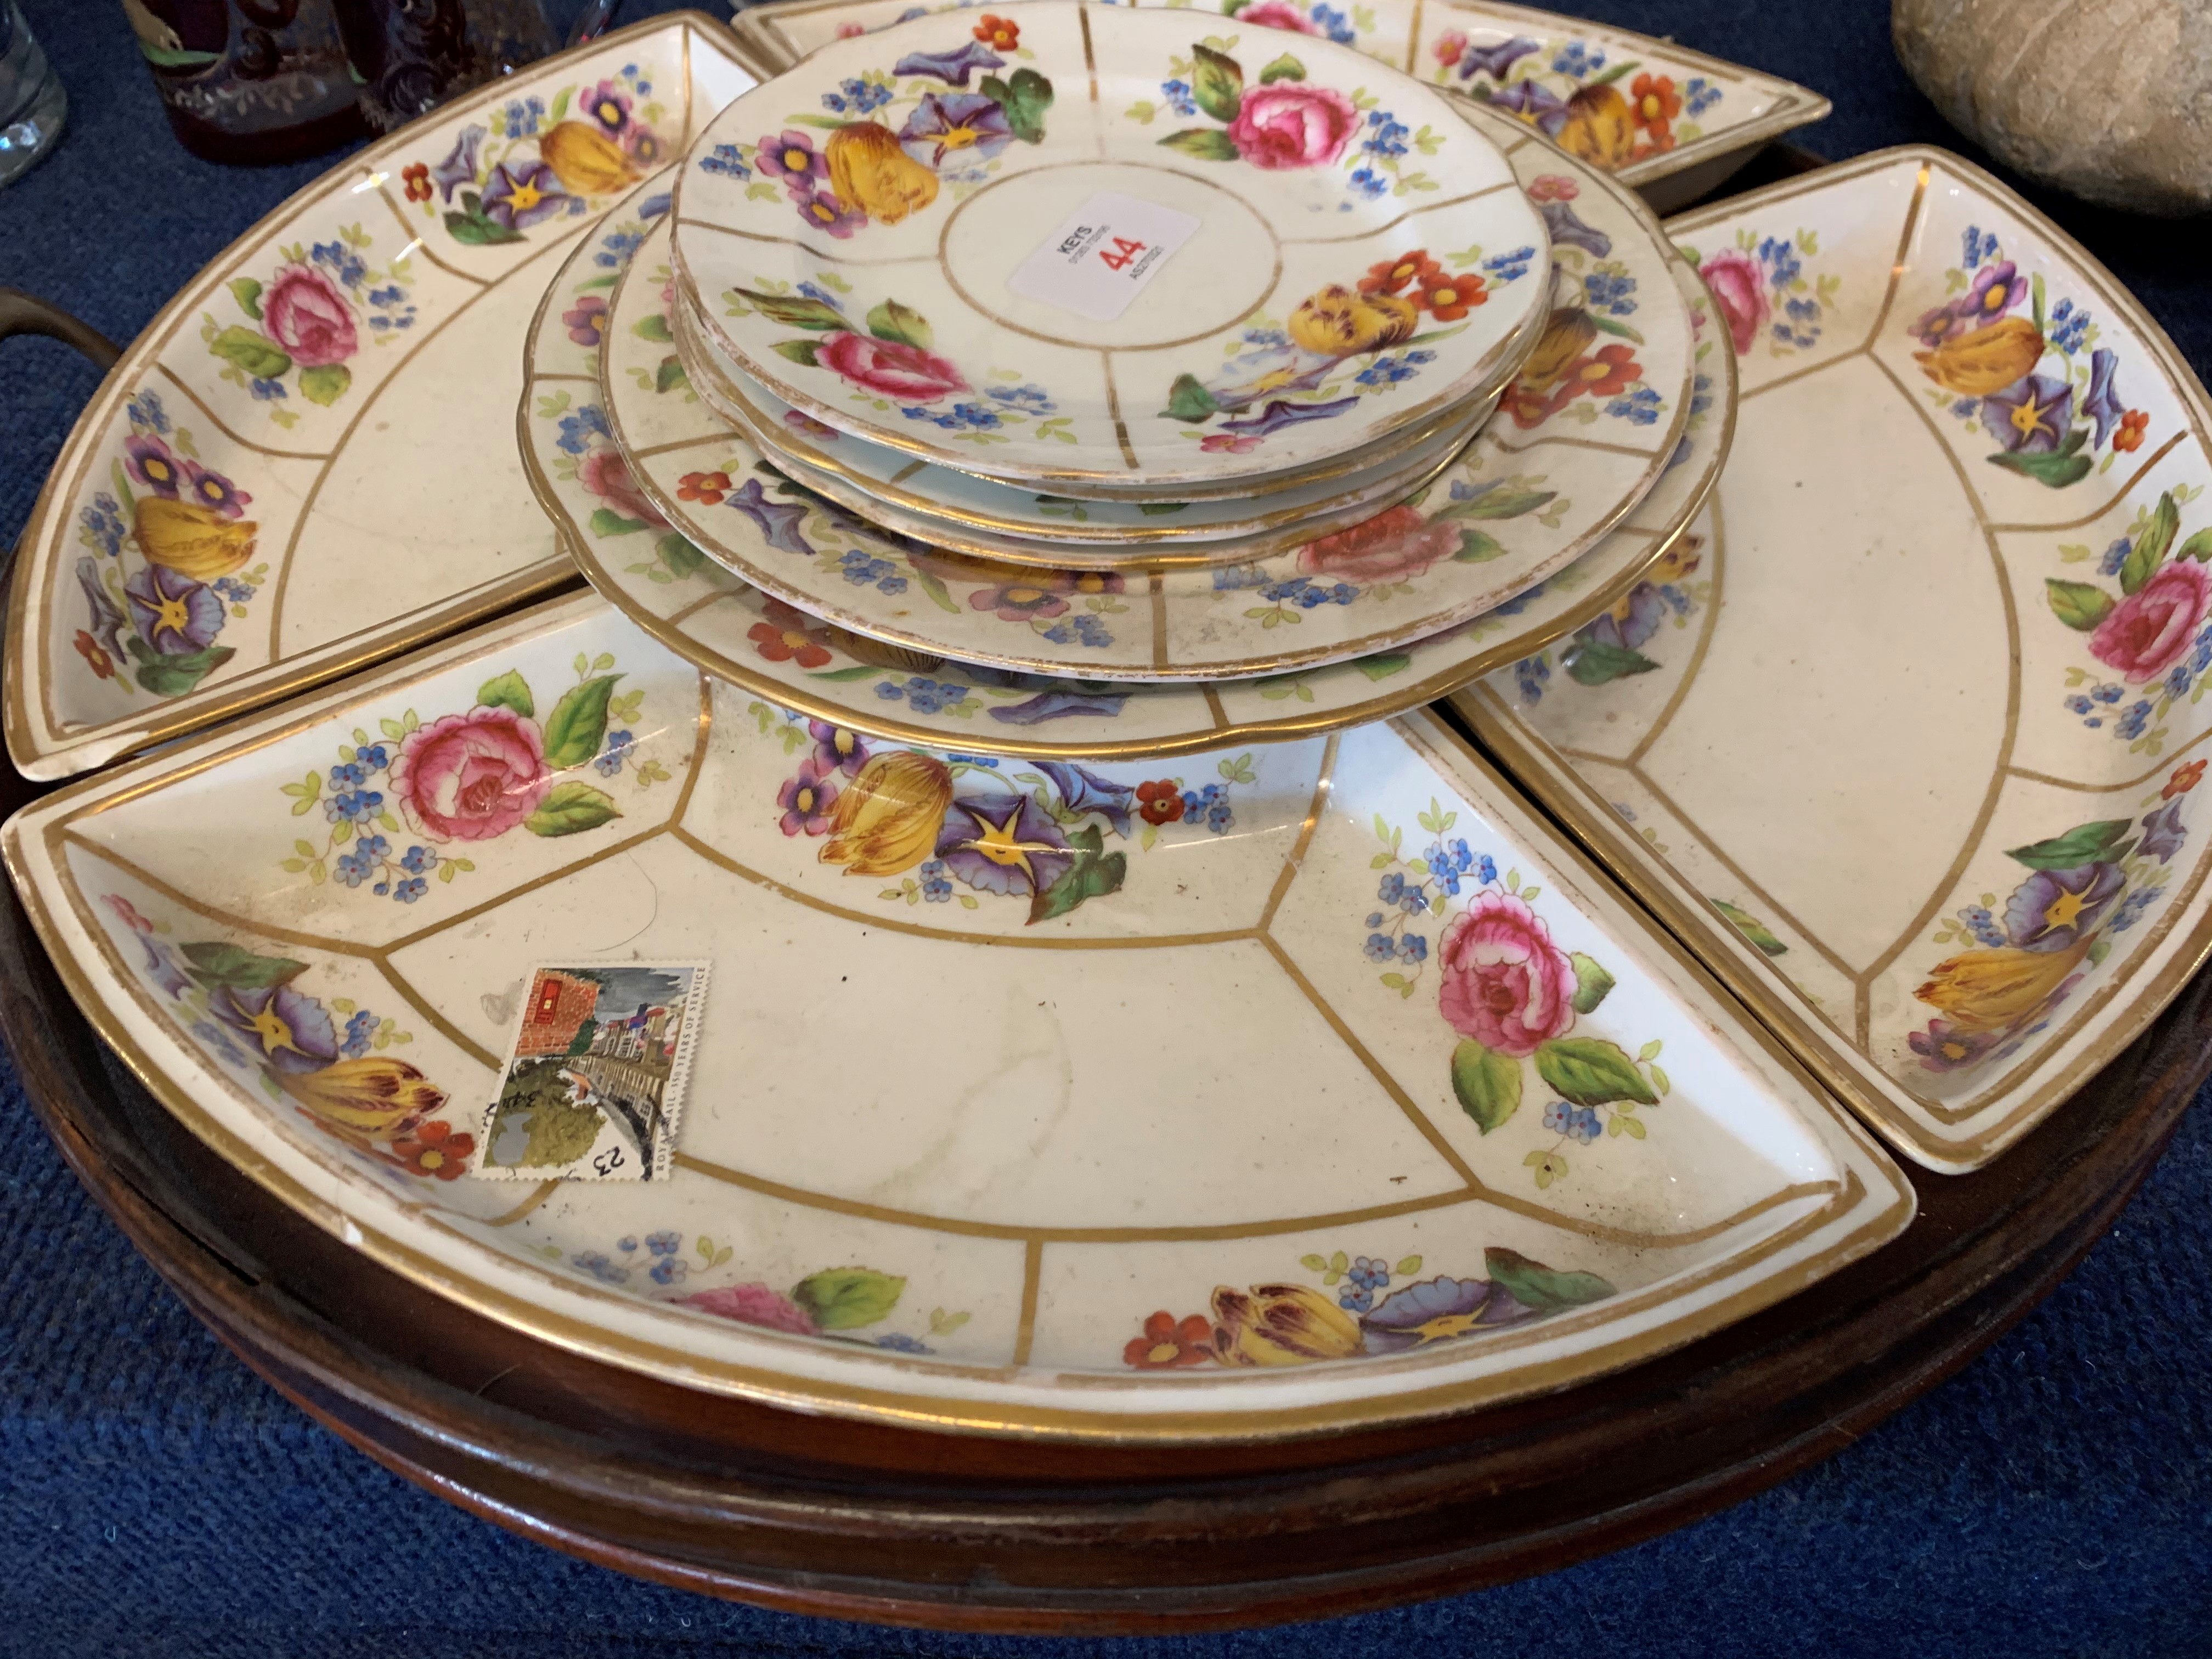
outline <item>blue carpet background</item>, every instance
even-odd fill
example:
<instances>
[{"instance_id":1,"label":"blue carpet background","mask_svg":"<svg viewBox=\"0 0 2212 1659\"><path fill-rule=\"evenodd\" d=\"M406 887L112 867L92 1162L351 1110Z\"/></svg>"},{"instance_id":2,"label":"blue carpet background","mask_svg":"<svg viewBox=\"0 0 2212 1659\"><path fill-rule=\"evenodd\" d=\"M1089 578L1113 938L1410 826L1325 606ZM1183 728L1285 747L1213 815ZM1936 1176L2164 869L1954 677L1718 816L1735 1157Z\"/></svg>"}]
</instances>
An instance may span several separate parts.
<instances>
[{"instance_id":1,"label":"blue carpet background","mask_svg":"<svg viewBox=\"0 0 2212 1659\"><path fill-rule=\"evenodd\" d=\"M203 1332L80 1190L30 1116L10 1068L0 1065L0 1654L171 1659L611 1659L630 1655L917 1655L1011 1659L1110 1653L1133 1659L1441 1654L1568 1659L1759 1656L2106 1656L2212 1654L2212 1118L2201 1098L2135 1206L2051 1300L1964 1372L1832 1461L1723 1514L1642 1547L1504 1589L1401 1611L1246 1635L1109 1644L936 1637L765 1613L638 1583L514 1539L392 1477L289 1407ZM251 172L201 163L172 143L115 0L23 0L71 95L73 127L55 156L0 197L0 281L52 298L125 342L222 246L329 161ZM1656 32L1826 90L1837 112L1802 137L1832 159L1913 139L1963 146L1896 69L1882 0L1565 0L1560 9ZM2202 223L2187 231L2037 197L2134 289L2203 374L2212 371L2212 289L2203 277ZM0 544L13 537L97 376L61 346L18 339L0 349ZM630 3L624 21L666 6Z\"/></svg>"}]
</instances>

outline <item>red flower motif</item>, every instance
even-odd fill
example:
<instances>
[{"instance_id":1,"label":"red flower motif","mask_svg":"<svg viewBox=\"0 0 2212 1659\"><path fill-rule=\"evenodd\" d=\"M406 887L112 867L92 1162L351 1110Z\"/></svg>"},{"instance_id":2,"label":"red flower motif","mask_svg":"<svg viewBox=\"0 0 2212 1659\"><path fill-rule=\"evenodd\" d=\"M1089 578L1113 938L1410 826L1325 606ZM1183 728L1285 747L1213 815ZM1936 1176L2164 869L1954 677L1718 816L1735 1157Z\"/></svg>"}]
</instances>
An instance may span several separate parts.
<instances>
[{"instance_id":1,"label":"red flower motif","mask_svg":"<svg viewBox=\"0 0 2212 1659\"><path fill-rule=\"evenodd\" d=\"M1366 584L1385 584L1407 580L1459 551L1465 541L1462 527L1449 520L1431 523L1415 508L1401 503L1348 528L1306 544L1298 552L1298 569L1308 576L1334 577Z\"/></svg>"},{"instance_id":2,"label":"red flower motif","mask_svg":"<svg viewBox=\"0 0 2212 1659\"><path fill-rule=\"evenodd\" d=\"M720 504L732 487L731 479L725 471L686 473L679 478L678 494L679 499L694 501L708 507Z\"/></svg>"},{"instance_id":3,"label":"red flower motif","mask_svg":"<svg viewBox=\"0 0 2212 1659\"><path fill-rule=\"evenodd\" d=\"M427 164L416 163L403 167L401 175L407 199L415 202L428 202L434 193Z\"/></svg>"},{"instance_id":4,"label":"red flower motif","mask_svg":"<svg viewBox=\"0 0 2212 1659\"><path fill-rule=\"evenodd\" d=\"M1184 1368L1204 1364L1212 1357L1213 1326L1205 1316L1193 1315L1178 1321L1166 1310L1160 1310L1147 1317L1142 1325L1143 1334L1130 1340L1124 1347L1124 1363L1136 1369L1154 1370Z\"/></svg>"},{"instance_id":5,"label":"red flower motif","mask_svg":"<svg viewBox=\"0 0 2212 1659\"><path fill-rule=\"evenodd\" d=\"M74 648L86 661L96 677L103 680L112 678L116 672L112 657L88 631L80 630L75 635Z\"/></svg>"},{"instance_id":6,"label":"red flower motif","mask_svg":"<svg viewBox=\"0 0 2212 1659\"><path fill-rule=\"evenodd\" d=\"M1422 279L1419 304L1440 322L1455 321L1465 316L1468 309L1486 303L1488 296L1485 279L1474 272L1455 276L1437 271Z\"/></svg>"},{"instance_id":7,"label":"red flower motif","mask_svg":"<svg viewBox=\"0 0 2212 1659\"><path fill-rule=\"evenodd\" d=\"M1504 406L1517 428L1528 430L1541 425L1572 399L1580 389L1571 379L1548 391L1532 388L1517 380L1508 389L1504 399Z\"/></svg>"},{"instance_id":8,"label":"red flower motif","mask_svg":"<svg viewBox=\"0 0 2212 1659\"><path fill-rule=\"evenodd\" d=\"M972 32L973 37L997 52L1011 52L1018 47L1020 32L1018 25L1011 20L991 14L985 14Z\"/></svg>"},{"instance_id":9,"label":"red flower motif","mask_svg":"<svg viewBox=\"0 0 2212 1659\"><path fill-rule=\"evenodd\" d=\"M2203 758L2181 765L2176 769L2161 791L2161 799L2169 800L2194 788L2203 777L2209 763Z\"/></svg>"},{"instance_id":10,"label":"red flower motif","mask_svg":"<svg viewBox=\"0 0 2212 1659\"><path fill-rule=\"evenodd\" d=\"M391 1151L404 1170L418 1176L450 1182L466 1173L468 1160L475 1147L473 1135L455 1133L448 1122L437 1121L418 1125L411 1133L394 1139Z\"/></svg>"},{"instance_id":11,"label":"red flower motif","mask_svg":"<svg viewBox=\"0 0 2212 1659\"><path fill-rule=\"evenodd\" d=\"M1570 176L1547 174L1538 176L1527 188L1527 193L1530 199L1540 203L1571 201L1578 196L1579 187L1577 181Z\"/></svg>"},{"instance_id":12,"label":"red flower motif","mask_svg":"<svg viewBox=\"0 0 2212 1659\"><path fill-rule=\"evenodd\" d=\"M2130 410L2122 414L2118 428L2112 440L2114 451L2131 453L2139 449L2145 438L2149 418L2146 411Z\"/></svg>"},{"instance_id":13,"label":"red flower motif","mask_svg":"<svg viewBox=\"0 0 2212 1659\"><path fill-rule=\"evenodd\" d=\"M1185 806L1182 791L1172 780L1141 782L1136 787L1139 814L1148 824L1161 825L1178 821L1183 816Z\"/></svg>"},{"instance_id":14,"label":"red flower motif","mask_svg":"<svg viewBox=\"0 0 2212 1659\"><path fill-rule=\"evenodd\" d=\"M1620 394L1642 378L1643 372L1629 346L1613 343L1600 349L1594 356L1582 359L1571 367L1564 382L1575 392L1598 398Z\"/></svg>"},{"instance_id":15,"label":"red flower motif","mask_svg":"<svg viewBox=\"0 0 2212 1659\"><path fill-rule=\"evenodd\" d=\"M1671 120L1682 110L1682 100L1670 76L1638 74L1631 85L1631 113L1637 126L1651 136L1656 149L1672 148Z\"/></svg>"},{"instance_id":16,"label":"red flower motif","mask_svg":"<svg viewBox=\"0 0 2212 1659\"><path fill-rule=\"evenodd\" d=\"M1367 275L1358 280L1358 288L1362 293L1398 294L1409 284L1423 285L1431 276L1441 275L1441 267L1422 250L1415 250L1394 261L1382 261L1371 266Z\"/></svg>"},{"instance_id":17,"label":"red flower motif","mask_svg":"<svg viewBox=\"0 0 2212 1659\"><path fill-rule=\"evenodd\" d=\"M831 661L831 653L823 642L827 636L808 629L781 627L765 620L753 624L748 634L760 656L767 660L779 663L795 659L802 669L815 670Z\"/></svg>"},{"instance_id":18,"label":"red flower motif","mask_svg":"<svg viewBox=\"0 0 2212 1659\"><path fill-rule=\"evenodd\" d=\"M1209 434L1200 441L1200 447L1202 452L1243 453L1257 448L1262 441L1260 437L1225 433Z\"/></svg>"}]
</instances>

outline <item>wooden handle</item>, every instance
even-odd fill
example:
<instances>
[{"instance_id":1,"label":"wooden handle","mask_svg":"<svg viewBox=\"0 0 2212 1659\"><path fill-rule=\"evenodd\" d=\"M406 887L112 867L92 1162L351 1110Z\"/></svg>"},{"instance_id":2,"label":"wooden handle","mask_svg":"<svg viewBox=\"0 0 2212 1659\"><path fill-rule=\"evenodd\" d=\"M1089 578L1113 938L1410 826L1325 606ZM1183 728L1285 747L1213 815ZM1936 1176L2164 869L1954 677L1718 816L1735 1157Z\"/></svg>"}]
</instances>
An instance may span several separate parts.
<instances>
[{"instance_id":1,"label":"wooden handle","mask_svg":"<svg viewBox=\"0 0 2212 1659\"><path fill-rule=\"evenodd\" d=\"M111 368L120 355L120 348L99 331L63 309L14 288L0 287L0 340L21 333L40 334L60 341L77 349L103 372Z\"/></svg>"}]
</instances>

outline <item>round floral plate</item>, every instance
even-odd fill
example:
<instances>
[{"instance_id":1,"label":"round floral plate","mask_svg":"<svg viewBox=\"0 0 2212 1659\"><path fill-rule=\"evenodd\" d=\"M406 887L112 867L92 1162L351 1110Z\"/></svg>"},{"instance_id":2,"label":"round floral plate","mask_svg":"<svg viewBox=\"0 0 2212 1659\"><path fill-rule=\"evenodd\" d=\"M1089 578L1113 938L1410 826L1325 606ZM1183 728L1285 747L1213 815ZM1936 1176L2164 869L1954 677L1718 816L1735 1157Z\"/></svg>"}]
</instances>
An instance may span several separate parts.
<instances>
[{"instance_id":1,"label":"round floral plate","mask_svg":"<svg viewBox=\"0 0 2212 1659\"><path fill-rule=\"evenodd\" d=\"M1026 5L987 42L961 17L935 16L831 47L730 106L693 144L678 183L676 264L717 339L752 376L828 424L965 471L1077 489L1273 477L1335 455L1498 388L1528 353L1540 320L1546 229L1492 142L1467 125L1447 97L1334 42L1155 11L1054 3ZM1164 76L1188 80L1189 98L1166 110L1152 104ZM1408 374L1364 376L1387 359Z\"/></svg>"},{"instance_id":2,"label":"round floral plate","mask_svg":"<svg viewBox=\"0 0 2212 1659\"><path fill-rule=\"evenodd\" d=\"M1133 681L1212 681L1287 672L1401 647L1486 612L1580 556L1636 506L1674 452L1695 392L1691 317L1670 273L1678 262L1656 222L1626 189L1522 134L1514 160L1560 228L1556 296L1533 368L1507 392L1504 410L1422 496L1289 552L1244 564L1129 574L1071 563L1057 571L939 551L880 530L760 465L759 453L699 403L659 390L668 279L654 276L667 234L656 228L617 295L603 375L609 436L628 458L640 492L675 529L736 574L803 611L896 646L1012 671ZM1514 131L1508 118L1475 110L1471 117Z\"/></svg>"},{"instance_id":3,"label":"round floral plate","mask_svg":"<svg viewBox=\"0 0 2212 1659\"><path fill-rule=\"evenodd\" d=\"M1204 685L1081 680L1015 674L881 643L808 615L731 575L673 528L637 488L612 439L595 377L608 289L644 231L633 204L614 215L610 231L578 252L544 295L533 330L519 428L525 470L573 555L599 591L664 645L713 676L814 718L911 741L1043 757L1162 757L1243 740L1273 741L1379 718L1424 702L1605 616L1644 605L1656 586L1694 567L1701 550L1683 533L1728 453L1734 408L1734 362L1721 332L1705 323L1712 303L1693 270L1677 261L1669 272L1698 319L1696 379L1682 441L1657 483L1622 525L1574 563L1492 611L1437 635L1330 666ZM658 368L634 360L624 374L659 381ZM1048 625L1080 607L1065 594ZM656 395L680 404L685 390L674 382ZM663 268L647 267L642 280L665 280Z\"/></svg>"},{"instance_id":4,"label":"round floral plate","mask_svg":"<svg viewBox=\"0 0 2212 1659\"><path fill-rule=\"evenodd\" d=\"M1417 442L1372 469L1267 494L1257 503L1250 496L1174 502L1077 500L934 465L823 425L752 382L714 345L679 294L674 323L680 354L702 398L766 454L809 488L892 530L957 551L1019 562L1060 566L1077 555L1127 570L1235 562L1264 556L1354 524L1430 482L1462 450L1495 408L1493 400L1454 408Z\"/></svg>"}]
</instances>

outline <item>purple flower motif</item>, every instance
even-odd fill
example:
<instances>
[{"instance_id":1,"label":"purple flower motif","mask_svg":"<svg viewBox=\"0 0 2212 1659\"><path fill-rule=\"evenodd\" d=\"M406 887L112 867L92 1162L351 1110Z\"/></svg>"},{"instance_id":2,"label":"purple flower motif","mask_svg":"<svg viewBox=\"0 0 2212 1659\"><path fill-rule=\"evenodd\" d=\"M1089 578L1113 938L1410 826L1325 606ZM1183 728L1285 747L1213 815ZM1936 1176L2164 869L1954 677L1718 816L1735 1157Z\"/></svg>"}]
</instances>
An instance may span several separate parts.
<instances>
[{"instance_id":1,"label":"purple flower motif","mask_svg":"<svg viewBox=\"0 0 2212 1659\"><path fill-rule=\"evenodd\" d=\"M2118 361L2116 352L2099 347L2091 355L2091 381L2081 410L2095 422L2094 445L2101 449L2106 444L2112 428L2119 422L2125 411L2124 402L2118 398L2114 383Z\"/></svg>"},{"instance_id":2,"label":"purple flower motif","mask_svg":"<svg viewBox=\"0 0 2212 1659\"><path fill-rule=\"evenodd\" d=\"M1030 795L1000 794L956 798L948 810L935 849L953 873L973 888L1003 896L1027 895L1047 890L1073 866L1073 859L1058 828Z\"/></svg>"},{"instance_id":3,"label":"purple flower motif","mask_svg":"<svg viewBox=\"0 0 2212 1659\"><path fill-rule=\"evenodd\" d=\"M234 520L242 516L243 508L253 500L251 495L238 489L226 477L188 460L183 464L186 494L198 503L222 512Z\"/></svg>"},{"instance_id":4,"label":"purple flower motif","mask_svg":"<svg viewBox=\"0 0 2212 1659\"><path fill-rule=\"evenodd\" d=\"M125 465L130 477L164 498L175 499L184 482L184 468L161 439L135 434L125 441Z\"/></svg>"},{"instance_id":5,"label":"purple flower motif","mask_svg":"<svg viewBox=\"0 0 2212 1659\"><path fill-rule=\"evenodd\" d=\"M955 87L966 88L969 76L976 70L994 70L1003 67L1005 62L981 41L970 40L951 52L918 52L908 54L896 64L893 72L896 76L925 76L940 79Z\"/></svg>"},{"instance_id":6,"label":"purple flower motif","mask_svg":"<svg viewBox=\"0 0 2212 1659\"><path fill-rule=\"evenodd\" d=\"M1609 254L1611 245L1609 236L1581 221L1569 204L1551 199L1537 204L1554 246L1564 244L1581 248L1601 259Z\"/></svg>"},{"instance_id":7,"label":"purple flower motif","mask_svg":"<svg viewBox=\"0 0 2212 1659\"><path fill-rule=\"evenodd\" d=\"M81 556L76 563L76 574L90 610L89 631L112 658L121 659L125 653L119 643L119 629L125 617L100 582L96 562L89 556Z\"/></svg>"},{"instance_id":8,"label":"purple flower motif","mask_svg":"<svg viewBox=\"0 0 2212 1659\"><path fill-rule=\"evenodd\" d=\"M2047 453L2057 449L2070 427L2074 392L2070 382L2033 373L2012 386L1984 398L1981 419L2005 451L2028 453Z\"/></svg>"},{"instance_id":9,"label":"purple flower motif","mask_svg":"<svg viewBox=\"0 0 2212 1659\"><path fill-rule=\"evenodd\" d=\"M551 166L542 162L526 162L514 167L504 161L495 166L481 198L484 215L507 228L518 231L568 210L574 198L562 190Z\"/></svg>"},{"instance_id":10,"label":"purple flower motif","mask_svg":"<svg viewBox=\"0 0 2212 1659\"><path fill-rule=\"evenodd\" d=\"M820 776L826 777L836 771L849 776L857 775L869 757L862 738L852 730L818 720L809 720L808 731L815 744L812 754Z\"/></svg>"},{"instance_id":11,"label":"purple flower motif","mask_svg":"<svg viewBox=\"0 0 2212 1659\"><path fill-rule=\"evenodd\" d=\"M148 958L143 971L153 986L174 1000L181 997L193 988L193 983L172 947L140 933L138 939Z\"/></svg>"},{"instance_id":12,"label":"purple flower motif","mask_svg":"<svg viewBox=\"0 0 2212 1659\"><path fill-rule=\"evenodd\" d=\"M794 836L803 832L811 836L822 836L830 828L830 816L839 794L833 781L835 772L820 767L815 756L810 755L801 761L794 775L784 782L776 796L776 805L784 810L779 823L785 836Z\"/></svg>"},{"instance_id":13,"label":"purple flower motif","mask_svg":"<svg viewBox=\"0 0 2212 1659\"><path fill-rule=\"evenodd\" d=\"M1015 704L992 708L988 712L994 720L1015 726L1031 726L1057 719L1085 716L1118 717L1129 694L1126 693L1096 693L1049 690Z\"/></svg>"},{"instance_id":14,"label":"purple flower motif","mask_svg":"<svg viewBox=\"0 0 2212 1659\"><path fill-rule=\"evenodd\" d=\"M1556 137L1565 125L1567 118L1566 102L1532 81L1525 79L1512 88L1492 92L1487 101L1544 131L1548 136Z\"/></svg>"},{"instance_id":15,"label":"purple flower motif","mask_svg":"<svg viewBox=\"0 0 2212 1659\"><path fill-rule=\"evenodd\" d=\"M1370 1354L1398 1352L1453 1337L1520 1322L1534 1316L1534 1311L1493 1281L1441 1276L1395 1289L1359 1321Z\"/></svg>"},{"instance_id":16,"label":"purple flower motif","mask_svg":"<svg viewBox=\"0 0 2212 1659\"><path fill-rule=\"evenodd\" d=\"M611 135L620 135L629 127L632 106L630 99L612 82L601 82L579 99L578 110L595 120Z\"/></svg>"},{"instance_id":17,"label":"purple flower motif","mask_svg":"<svg viewBox=\"0 0 2212 1659\"><path fill-rule=\"evenodd\" d=\"M793 200L799 216L812 227L834 238L842 240L850 237L855 229L867 222L865 213L848 209L834 192L825 190L810 190L795 193Z\"/></svg>"},{"instance_id":18,"label":"purple flower motif","mask_svg":"<svg viewBox=\"0 0 2212 1659\"><path fill-rule=\"evenodd\" d=\"M261 1061L275 1070L295 1074L312 1073L334 1063L338 1058L338 1038L332 1020L319 1001L285 986L252 988L222 985L210 990L209 1009L216 1020L242 1035Z\"/></svg>"},{"instance_id":19,"label":"purple flower motif","mask_svg":"<svg viewBox=\"0 0 2212 1659\"><path fill-rule=\"evenodd\" d=\"M2157 858L2161 864L2167 863L2184 847L2185 832L2181 823L2182 803L2178 799L2159 811L2148 814L2142 821L2142 835L2138 849L2144 856Z\"/></svg>"},{"instance_id":20,"label":"purple flower motif","mask_svg":"<svg viewBox=\"0 0 2212 1659\"><path fill-rule=\"evenodd\" d=\"M1931 1020L1925 1032L1914 1031L1907 1036L1908 1046L1920 1056L1924 1069L1938 1073L1953 1072L1979 1062L2003 1036L2002 1032L1963 1030L1954 1026L1950 1022L1938 1018Z\"/></svg>"},{"instance_id":21,"label":"purple flower motif","mask_svg":"<svg viewBox=\"0 0 2212 1659\"><path fill-rule=\"evenodd\" d=\"M828 158L814 149L811 137L801 132L787 129L779 136L763 136L757 143L757 161L763 173L782 180L787 191L794 198L802 198L814 188L816 180L828 179Z\"/></svg>"},{"instance_id":22,"label":"purple flower motif","mask_svg":"<svg viewBox=\"0 0 2212 1659\"><path fill-rule=\"evenodd\" d=\"M211 644L224 625L225 611L222 599L210 588L163 566L149 565L137 571L125 585L125 594L136 629L158 654L167 656L185 655L204 649Z\"/></svg>"},{"instance_id":23,"label":"purple flower motif","mask_svg":"<svg viewBox=\"0 0 2212 1659\"><path fill-rule=\"evenodd\" d=\"M455 189L474 183L478 174L479 152L488 132L483 125L472 125L464 129L448 156L431 170L431 179L440 187L442 200L450 204Z\"/></svg>"},{"instance_id":24,"label":"purple flower motif","mask_svg":"<svg viewBox=\"0 0 2212 1659\"><path fill-rule=\"evenodd\" d=\"M1059 790L1067 808L1078 813L1096 812L1106 817L1118 835L1126 836L1129 833L1129 807L1134 797L1133 787L1115 782L1084 767L1067 762L1038 762L1036 769L1047 776Z\"/></svg>"},{"instance_id":25,"label":"purple flower motif","mask_svg":"<svg viewBox=\"0 0 2212 1659\"><path fill-rule=\"evenodd\" d=\"M1931 349L1941 345L1947 340L1967 331L1970 325L1968 320L1960 311L1955 301L1947 301L1925 312L1911 325L1910 331L1922 345Z\"/></svg>"},{"instance_id":26,"label":"purple flower motif","mask_svg":"<svg viewBox=\"0 0 2212 1659\"><path fill-rule=\"evenodd\" d=\"M2012 945L2029 951L2049 951L2065 950L2092 930L2106 907L2120 894L2125 882L2118 866L2101 861L2059 871L2033 871L2008 901L2002 921Z\"/></svg>"},{"instance_id":27,"label":"purple flower motif","mask_svg":"<svg viewBox=\"0 0 2212 1659\"><path fill-rule=\"evenodd\" d=\"M1320 404L1295 404L1283 399L1269 399L1258 417L1222 422L1225 431L1261 437L1295 424L1332 417L1351 409L1358 401L1356 396Z\"/></svg>"},{"instance_id":28,"label":"purple flower motif","mask_svg":"<svg viewBox=\"0 0 2212 1659\"><path fill-rule=\"evenodd\" d=\"M996 100L978 94L926 94L897 135L901 145L914 160L940 168L949 155L981 161L994 156L1012 142L1013 133L1004 111Z\"/></svg>"},{"instance_id":29,"label":"purple flower motif","mask_svg":"<svg viewBox=\"0 0 2212 1659\"><path fill-rule=\"evenodd\" d=\"M1462 80L1471 79L1476 73L1483 73L1501 82L1505 74L1517 60L1540 50L1540 42L1516 35L1503 42L1487 46L1468 46L1460 61L1457 70Z\"/></svg>"},{"instance_id":30,"label":"purple flower motif","mask_svg":"<svg viewBox=\"0 0 2212 1659\"><path fill-rule=\"evenodd\" d=\"M808 510L803 506L769 500L758 478L748 478L743 487L726 496L725 503L752 520L769 545L786 552L812 557L816 550L804 538L799 529Z\"/></svg>"},{"instance_id":31,"label":"purple flower motif","mask_svg":"<svg viewBox=\"0 0 2212 1659\"><path fill-rule=\"evenodd\" d=\"M1981 266L1975 273L1970 289L1952 301L1953 309L1972 326L1978 328L1999 320L2025 297L2028 284L2015 281L2016 267L2010 260Z\"/></svg>"},{"instance_id":32,"label":"purple flower motif","mask_svg":"<svg viewBox=\"0 0 2212 1659\"><path fill-rule=\"evenodd\" d=\"M1578 631L1576 637L1632 651L1651 637L1671 611L1659 584L1639 582L1628 596L1624 606L1607 613ZM1628 614L1625 622L1617 612L1624 607Z\"/></svg>"}]
</instances>

